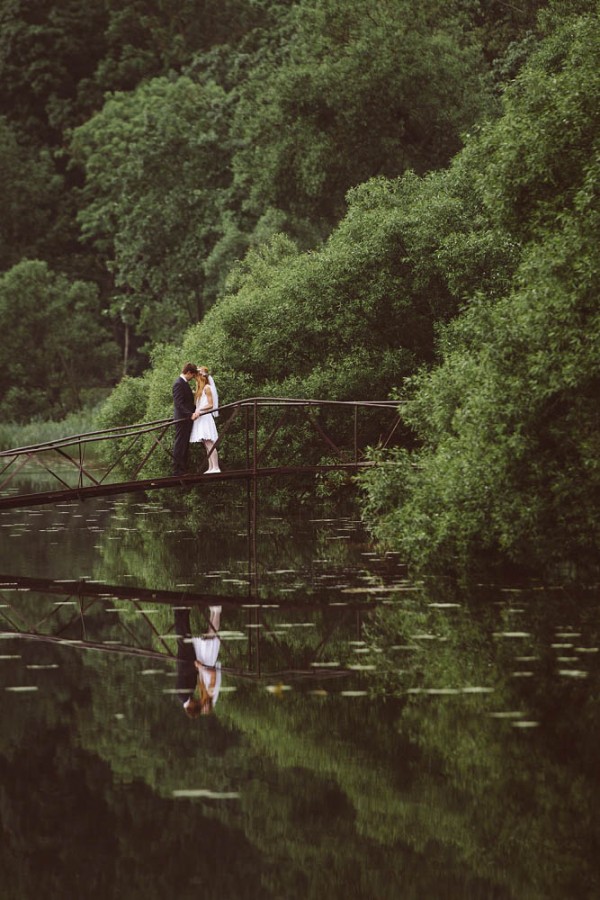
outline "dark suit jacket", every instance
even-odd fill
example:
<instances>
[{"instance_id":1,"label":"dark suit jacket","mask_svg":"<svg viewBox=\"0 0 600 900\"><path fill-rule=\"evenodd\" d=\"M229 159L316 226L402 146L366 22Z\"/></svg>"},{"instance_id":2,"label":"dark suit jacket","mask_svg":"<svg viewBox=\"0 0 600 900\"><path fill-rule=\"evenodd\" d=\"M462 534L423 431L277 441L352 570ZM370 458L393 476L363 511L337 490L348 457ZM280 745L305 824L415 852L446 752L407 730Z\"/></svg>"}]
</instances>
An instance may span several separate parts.
<instances>
[{"instance_id":1,"label":"dark suit jacket","mask_svg":"<svg viewBox=\"0 0 600 900\"><path fill-rule=\"evenodd\" d=\"M193 393L188 383L179 377L173 385L174 415L174 419L188 418L189 419L195 410L195 402Z\"/></svg>"}]
</instances>

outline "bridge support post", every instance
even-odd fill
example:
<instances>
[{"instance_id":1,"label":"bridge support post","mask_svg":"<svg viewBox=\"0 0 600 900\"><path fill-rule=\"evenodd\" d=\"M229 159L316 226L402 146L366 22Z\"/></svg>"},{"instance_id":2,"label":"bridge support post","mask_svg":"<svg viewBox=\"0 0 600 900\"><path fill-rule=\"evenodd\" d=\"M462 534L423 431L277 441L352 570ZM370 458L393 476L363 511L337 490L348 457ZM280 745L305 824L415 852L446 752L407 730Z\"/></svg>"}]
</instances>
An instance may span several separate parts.
<instances>
[{"instance_id":1,"label":"bridge support post","mask_svg":"<svg viewBox=\"0 0 600 900\"><path fill-rule=\"evenodd\" d=\"M256 476L257 468L257 463L258 455L257 451L258 431L258 405L256 400L254 400L253 405L253 472Z\"/></svg>"}]
</instances>

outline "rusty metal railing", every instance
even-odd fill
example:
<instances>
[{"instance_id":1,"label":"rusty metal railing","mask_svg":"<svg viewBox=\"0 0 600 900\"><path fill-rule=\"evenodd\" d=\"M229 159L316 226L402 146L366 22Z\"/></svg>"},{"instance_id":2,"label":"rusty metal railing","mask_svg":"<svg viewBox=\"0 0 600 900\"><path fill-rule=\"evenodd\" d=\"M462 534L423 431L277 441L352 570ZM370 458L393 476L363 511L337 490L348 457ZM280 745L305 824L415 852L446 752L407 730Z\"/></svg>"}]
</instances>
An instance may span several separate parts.
<instances>
[{"instance_id":1,"label":"rusty metal railing","mask_svg":"<svg viewBox=\"0 0 600 900\"><path fill-rule=\"evenodd\" d=\"M226 438L234 460L223 473L210 476L211 480L247 477L265 474L336 469L357 469L365 464L364 451L367 445L388 446L395 437L400 421L397 401L342 401L265 397L253 397L220 406L219 438L214 448L218 450ZM96 496L160 487L168 487L182 482L182 476L166 476L155 463L157 452L161 451L171 465L172 457L168 436L176 423L171 418L99 430L0 452L0 509L34 503L52 502L70 497ZM58 487L50 491L8 492L9 486L29 463L53 477ZM298 454L309 447L313 453L313 462L286 460L286 464L266 465L266 459L280 438L287 453L303 428L303 438L294 444ZM86 461L86 453L97 444L105 461ZM361 430L361 419L368 412L370 416L369 427ZM195 481L202 473L183 476L187 483ZM347 419L343 424L332 420L339 415ZM107 446L115 447L107 461ZM57 460L62 465L59 472L56 466Z\"/></svg>"},{"instance_id":2,"label":"rusty metal railing","mask_svg":"<svg viewBox=\"0 0 600 900\"><path fill-rule=\"evenodd\" d=\"M291 649L277 642L275 617L284 611L287 616L292 608L306 612L329 608L337 626L360 639L362 616L370 613L380 604L373 598L332 603L331 593L298 602L287 598L281 608L277 597L252 598L234 595L181 592L170 590L154 590L79 580L60 580L14 575L0 575L0 637L51 644L79 651L140 658L174 664L178 661L177 634L174 621L159 634L151 618L157 607L196 609L205 617L210 604L222 605L229 620L237 615L237 627L246 620L246 637L237 653L233 653L225 631L221 639L228 649L222 671L235 676L252 679L283 677L299 680L329 679L352 676L352 670L344 665L321 665L324 650L333 633L331 629L311 650L310 659L300 666L294 659ZM107 617L101 614L108 609L119 614L110 618L110 639L106 639ZM270 661L265 665L265 655L258 652L261 643L270 648ZM28 603L26 609L20 601L20 592L26 592ZM55 596L67 599L53 603Z\"/></svg>"}]
</instances>

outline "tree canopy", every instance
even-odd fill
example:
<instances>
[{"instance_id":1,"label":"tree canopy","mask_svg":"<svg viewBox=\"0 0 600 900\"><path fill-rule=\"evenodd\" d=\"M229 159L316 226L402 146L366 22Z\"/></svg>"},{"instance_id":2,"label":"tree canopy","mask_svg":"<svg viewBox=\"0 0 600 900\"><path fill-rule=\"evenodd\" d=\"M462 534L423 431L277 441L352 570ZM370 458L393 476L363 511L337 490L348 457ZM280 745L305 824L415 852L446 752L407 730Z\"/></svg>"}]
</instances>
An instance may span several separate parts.
<instances>
[{"instance_id":1,"label":"tree canopy","mask_svg":"<svg viewBox=\"0 0 600 900\"><path fill-rule=\"evenodd\" d=\"M227 98L217 84L198 85L186 77L175 80L153 79L133 92L116 94L104 105L103 110L74 132L74 153L85 165L86 175L80 221L84 238L92 238L114 275L115 286L127 300L127 308L136 315L140 332L153 338L171 338L202 317L209 301L214 299L217 285L211 275L210 257L221 236L219 224L226 207L230 154L227 148Z\"/></svg>"},{"instance_id":2,"label":"tree canopy","mask_svg":"<svg viewBox=\"0 0 600 900\"><path fill-rule=\"evenodd\" d=\"M598 19L592 17L570 21L550 37L506 95L504 115L463 154L481 193L491 233L511 237L520 259L507 288L498 295L479 288L458 317L442 333L439 365L411 379L405 415L423 446L415 455L399 454L395 476L386 482L376 474L369 483L372 508L380 530L423 564L432 560L471 559L480 551L500 548L519 561L571 561L592 556L599 541L597 508L600 497L598 389L600 385L600 319L596 298L599 272L597 259L599 146L593 111L600 97Z\"/></svg>"},{"instance_id":3,"label":"tree canopy","mask_svg":"<svg viewBox=\"0 0 600 900\"><path fill-rule=\"evenodd\" d=\"M84 0L28 4L0 0L0 65L5 87L0 112L1 187L6 213L0 231L4 324L20 359L3 356L6 416L22 416L20 363L35 351L35 329L22 328L15 298L26 295L24 321L54 322L75 308L73 347L81 349L90 334L90 360L107 353L94 384L115 385L116 343L123 343L124 373L145 372L119 386L101 416L106 424L169 415L173 374L187 358L208 364L217 375L224 400L259 392L331 398L397 397L403 401L405 451L365 485L373 528L420 565L500 550L520 559L550 559L561 546L565 557L583 556L596 545L597 421L593 400L597 387L597 208L598 10L596 0L531 0L515 5L464 0L387 0L375 8L364 0L246 0L133 3L103 0L88 17ZM84 394L49 384L41 388L41 406L48 411L78 407Z\"/></svg>"},{"instance_id":4,"label":"tree canopy","mask_svg":"<svg viewBox=\"0 0 600 900\"><path fill-rule=\"evenodd\" d=\"M395 176L410 168L421 172L444 165L460 147L460 134L489 109L480 46L473 31L465 30L458 3L399 0L374 5L366 0L349 0L342 5L334 0L314 0L296 5L292 38L274 59L272 53L256 66L242 91L233 126L243 142L234 159L236 180L247 197L247 205L261 213L268 204L290 216L331 227L344 212L345 191L375 175Z\"/></svg>"},{"instance_id":5,"label":"tree canopy","mask_svg":"<svg viewBox=\"0 0 600 900\"><path fill-rule=\"evenodd\" d=\"M0 416L24 423L35 417L42 419L60 418L70 410L99 402L98 388L106 383L107 373L116 371L116 348L106 328L99 320L98 291L94 284L77 281L71 282L64 276L53 272L42 261L23 261L0 277L0 333L10 336L10 341L3 341L0 350L0 381L5 387L0 404Z\"/></svg>"}]
</instances>

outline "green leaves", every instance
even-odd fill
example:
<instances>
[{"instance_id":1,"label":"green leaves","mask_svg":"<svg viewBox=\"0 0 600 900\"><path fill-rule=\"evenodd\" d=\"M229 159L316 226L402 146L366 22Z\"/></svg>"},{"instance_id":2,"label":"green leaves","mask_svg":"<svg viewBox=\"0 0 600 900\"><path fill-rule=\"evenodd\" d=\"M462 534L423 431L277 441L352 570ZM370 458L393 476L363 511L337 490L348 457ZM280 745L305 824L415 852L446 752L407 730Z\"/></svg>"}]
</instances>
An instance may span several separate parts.
<instances>
[{"instance_id":1,"label":"green leaves","mask_svg":"<svg viewBox=\"0 0 600 900\"><path fill-rule=\"evenodd\" d=\"M220 238L219 220L228 199L227 101L223 91L213 83L201 86L186 78L152 80L131 94L114 94L100 113L74 133L73 151L85 166L86 176L80 220L84 235L96 243L114 274L116 285L134 298L139 312L139 330L153 341L176 336L185 325L199 320L213 300L219 276L207 263Z\"/></svg>"},{"instance_id":2,"label":"green leaves","mask_svg":"<svg viewBox=\"0 0 600 900\"><path fill-rule=\"evenodd\" d=\"M97 388L115 373L117 351L105 328L98 324L99 316L97 290L94 285L80 281L71 283L63 276L53 273L44 262L36 261L23 261L0 278L0 332L6 337L0 348L0 382L6 387L0 402L0 414L5 418L24 423L37 416L48 419L63 415L68 411L98 401Z\"/></svg>"},{"instance_id":3,"label":"green leaves","mask_svg":"<svg viewBox=\"0 0 600 900\"><path fill-rule=\"evenodd\" d=\"M480 199L479 215L487 225L476 238L468 232L444 244L444 263L453 263L452 249L471 247L477 259L478 247L505 247L508 268L497 276L483 273L471 283L478 289L459 316L441 332L439 365L411 380L412 399L402 413L423 444L412 460L418 468L400 467L388 478L385 471L371 475L367 485L376 530L386 539L399 544L415 564L428 568L469 563L485 550L502 551L518 561L543 567L594 560L599 540L597 509L600 498L599 456L600 318L598 311L598 139L594 121L600 89L597 71L598 23L592 16L567 24L550 37L507 96L505 116L472 140L451 169L470 173ZM568 113L572 129L561 128L560 120Z\"/></svg>"},{"instance_id":4,"label":"green leaves","mask_svg":"<svg viewBox=\"0 0 600 900\"><path fill-rule=\"evenodd\" d=\"M53 213L61 194L62 178L56 174L49 153L31 148L4 117L0 117L0 195L2 202L2 216L0 222L0 271L8 269L24 256L36 254L51 247L55 228Z\"/></svg>"},{"instance_id":5,"label":"green leaves","mask_svg":"<svg viewBox=\"0 0 600 900\"><path fill-rule=\"evenodd\" d=\"M271 58L253 72L236 111L234 129L243 136L244 144L233 157L237 182L248 195L249 208L259 210L268 202L287 213L331 225L344 212L344 196L347 189L377 174L395 176L412 167L422 171L445 164L460 145L459 135L486 107L486 93L481 80L481 60L475 43L444 5L434 4L437 16L435 29L421 3L404 0L377 11L365 0L352 0L343 4L328 2L298 4L294 18L295 29L287 54L274 65Z\"/></svg>"},{"instance_id":6,"label":"green leaves","mask_svg":"<svg viewBox=\"0 0 600 900\"><path fill-rule=\"evenodd\" d=\"M491 161L482 172L482 187L490 213L519 239L529 239L536 229L555 226L563 209L571 207L576 189L593 156L597 141L597 99L600 92L600 27L596 16L582 16L549 36L505 96L503 116L497 125L488 129L482 140L480 150Z\"/></svg>"}]
</instances>

